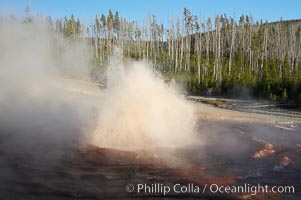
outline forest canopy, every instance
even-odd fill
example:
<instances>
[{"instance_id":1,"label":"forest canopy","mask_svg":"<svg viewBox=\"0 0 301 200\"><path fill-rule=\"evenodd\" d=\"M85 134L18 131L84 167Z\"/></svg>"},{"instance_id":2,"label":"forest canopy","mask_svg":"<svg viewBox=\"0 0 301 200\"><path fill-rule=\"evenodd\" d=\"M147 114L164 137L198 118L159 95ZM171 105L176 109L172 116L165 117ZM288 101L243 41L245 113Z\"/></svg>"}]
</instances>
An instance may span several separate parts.
<instances>
[{"instance_id":1,"label":"forest canopy","mask_svg":"<svg viewBox=\"0 0 301 200\"><path fill-rule=\"evenodd\" d=\"M234 97L239 97L243 91L248 90L251 96L275 101L301 103L301 20L295 20L271 22L259 20L254 20L252 15L242 15L237 18L223 14L217 15L213 18L205 18L193 14L185 7L182 14L176 17L171 17L166 24L160 23L156 16L150 14L142 21L131 21L119 16L118 11L114 12L109 10L108 14L96 15L88 24L86 19L76 19L74 15L54 20L49 17L45 19L50 31L56 32L69 41L83 43L91 46L95 65L99 68L104 68L113 52L114 45L123 50L124 59L130 58L138 60L142 59L152 63L155 70L159 71L167 81L174 80L185 87L190 94L201 95L220 95ZM33 16L27 6L22 23L31 23L37 16Z\"/></svg>"}]
</instances>

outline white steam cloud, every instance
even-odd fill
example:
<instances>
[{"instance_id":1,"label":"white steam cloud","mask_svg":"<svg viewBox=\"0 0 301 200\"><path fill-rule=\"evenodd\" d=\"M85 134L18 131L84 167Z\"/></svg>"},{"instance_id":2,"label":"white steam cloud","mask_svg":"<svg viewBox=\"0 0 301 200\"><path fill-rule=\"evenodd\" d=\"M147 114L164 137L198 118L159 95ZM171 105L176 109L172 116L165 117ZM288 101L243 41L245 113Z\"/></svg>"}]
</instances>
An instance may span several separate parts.
<instances>
[{"instance_id":1,"label":"white steam cloud","mask_svg":"<svg viewBox=\"0 0 301 200\"><path fill-rule=\"evenodd\" d=\"M89 64L92 54L85 44L74 41L69 42L48 29L43 20L35 19L33 23L27 24L18 22L15 20L1 19L0 26L0 133L3 140L2 144L7 151L18 153L23 152L31 155L38 154L33 158L49 158L53 155L59 154L69 145L73 144L74 140L91 143L98 146L120 149L149 149L153 147L180 147L193 144L195 134L195 120L193 107L178 93L176 88L169 86L143 62L132 62L124 63L121 53L117 51L109 64L107 76L107 86L102 95L88 96L79 95L62 89L66 83L62 78L71 78L85 80L89 79L91 68Z\"/></svg>"},{"instance_id":2,"label":"white steam cloud","mask_svg":"<svg viewBox=\"0 0 301 200\"><path fill-rule=\"evenodd\" d=\"M34 19L33 23L26 24L13 19L8 19L4 17L0 21L0 127L1 149L13 154L25 153L36 159L44 158L46 159L62 153L64 148L71 144L74 139L78 140L84 137L84 133L83 128L89 124L88 117L91 110L88 106L84 105L73 96L55 86L55 83L60 82L62 77L66 77L81 78L88 77L89 73L87 48L83 45L70 43L65 40L48 29L43 19Z\"/></svg>"},{"instance_id":3,"label":"white steam cloud","mask_svg":"<svg viewBox=\"0 0 301 200\"><path fill-rule=\"evenodd\" d=\"M148 66L143 62L134 62L123 64L118 49L111 61L108 72L108 87L104 93L103 101L101 101L100 114L97 129L91 137L91 142L96 145L103 147L109 147L121 149L148 149L154 147L181 147L187 145L191 145L195 138L195 119L193 107L178 93L176 89L168 85L152 71L150 66Z\"/></svg>"}]
</instances>

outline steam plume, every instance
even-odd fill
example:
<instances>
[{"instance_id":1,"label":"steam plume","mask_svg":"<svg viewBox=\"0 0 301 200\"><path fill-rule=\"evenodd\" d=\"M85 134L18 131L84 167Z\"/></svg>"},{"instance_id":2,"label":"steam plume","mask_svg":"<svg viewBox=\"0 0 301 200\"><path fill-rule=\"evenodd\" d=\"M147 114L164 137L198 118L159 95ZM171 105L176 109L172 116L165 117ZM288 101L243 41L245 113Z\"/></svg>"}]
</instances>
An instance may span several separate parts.
<instances>
[{"instance_id":1,"label":"steam plume","mask_svg":"<svg viewBox=\"0 0 301 200\"><path fill-rule=\"evenodd\" d=\"M193 108L177 91L176 89L165 84L163 80L156 75L146 63L142 62L132 62L123 64L119 50L115 50L115 55L111 60L108 72L108 86L101 103L100 114L97 131L90 137L93 144L104 147L110 147L122 149L143 148L147 148L159 146L164 147L184 146L190 144L194 139L194 130L195 120Z\"/></svg>"}]
</instances>

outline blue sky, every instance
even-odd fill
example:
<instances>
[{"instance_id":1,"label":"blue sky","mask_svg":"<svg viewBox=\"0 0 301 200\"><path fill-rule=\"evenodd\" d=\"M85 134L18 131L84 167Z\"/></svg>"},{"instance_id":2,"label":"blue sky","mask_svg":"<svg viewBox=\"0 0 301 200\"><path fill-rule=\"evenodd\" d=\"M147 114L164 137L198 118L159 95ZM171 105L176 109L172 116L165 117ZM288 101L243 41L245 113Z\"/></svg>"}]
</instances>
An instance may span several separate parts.
<instances>
[{"instance_id":1,"label":"blue sky","mask_svg":"<svg viewBox=\"0 0 301 200\"><path fill-rule=\"evenodd\" d=\"M215 16L217 14L225 13L229 16L233 16L234 12L237 19L242 13L247 14L252 14L254 19L261 19L271 21L277 21L281 17L284 19L301 19L301 1L299 0L282 1L278 0L0 0L0 13L13 13L18 16L23 15L26 5L30 6L32 12L50 16L54 19L64 17L65 15L70 16L72 12L76 18L82 19L83 15L88 20L98 14L107 13L110 8L114 13L117 9L119 11L119 15L128 19L142 21L150 12L158 17L159 22L165 22L173 16L177 16L183 13L184 7L190 9L193 14L206 18Z\"/></svg>"}]
</instances>

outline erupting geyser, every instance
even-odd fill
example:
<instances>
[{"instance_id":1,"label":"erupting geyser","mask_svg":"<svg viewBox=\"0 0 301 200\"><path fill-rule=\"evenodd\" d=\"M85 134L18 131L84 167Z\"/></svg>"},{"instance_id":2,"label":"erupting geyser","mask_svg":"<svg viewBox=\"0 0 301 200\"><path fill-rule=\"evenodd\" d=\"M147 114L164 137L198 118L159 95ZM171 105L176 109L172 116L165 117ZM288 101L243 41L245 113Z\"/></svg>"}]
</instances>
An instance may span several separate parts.
<instances>
[{"instance_id":1,"label":"erupting geyser","mask_svg":"<svg viewBox=\"0 0 301 200\"><path fill-rule=\"evenodd\" d=\"M105 92L101 104L98 127L91 137L91 142L97 146L121 149L137 149L155 147L177 147L191 144L195 137L194 133L195 123L194 111L192 105L184 99L183 95L180 95L174 87L166 85L162 79L156 75L146 63L142 62L135 62L124 65L121 60L121 56L116 55L111 61L108 72L108 87Z\"/></svg>"}]
</instances>

